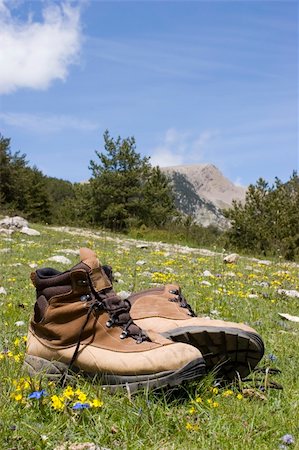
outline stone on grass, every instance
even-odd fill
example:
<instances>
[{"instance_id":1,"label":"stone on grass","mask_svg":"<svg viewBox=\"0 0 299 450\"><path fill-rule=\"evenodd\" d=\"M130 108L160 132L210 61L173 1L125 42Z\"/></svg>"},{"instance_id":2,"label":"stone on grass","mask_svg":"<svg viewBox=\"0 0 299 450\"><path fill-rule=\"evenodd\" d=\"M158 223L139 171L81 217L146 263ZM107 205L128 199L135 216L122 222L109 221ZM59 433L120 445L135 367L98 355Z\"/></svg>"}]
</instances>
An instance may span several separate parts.
<instances>
[{"instance_id":1,"label":"stone on grass","mask_svg":"<svg viewBox=\"0 0 299 450\"><path fill-rule=\"evenodd\" d=\"M131 292L127 291L121 291L116 294L123 300L126 300L131 294Z\"/></svg>"},{"instance_id":2,"label":"stone on grass","mask_svg":"<svg viewBox=\"0 0 299 450\"><path fill-rule=\"evenodd\" d=\"M278 291L277 289L278 294L282 295L286 295L286 296L294 298L299 298L299 291L295 290L278 289Z\"/></svg>"},{"instance_id":3,"label":"stone on grass","mask_svg":"<svg viewBox=\"0 0 299 450\"><path fill-rule=\"evenodd\" d=\"M298 316L294 316L286 313L278 313L279 315L280 316L285 319L290 321L299 323L299 318Z\"/></svg>"},{"instance_id":4,"label":"stone on grass","mask_svg":"<svg viewBox=\"0 0 299 450\"><path fill-rule=\"evenodd\" d=\"M71 260L67 258L64 256L58 255L54 255L56 256L49 257L48 260L51 261L67 265L71 264Z\"/></svg>"},{"instance_id":5,"label":"stone on grass","mask_svg":"<svg viewBox=\"0 0 299 450\"><path fill-rule=\"evenodd\" d=\"M211 283L205 280L204 280L199 283L202 284L200 285L211 286Z\"/></svg>"},{"instance_id":6,"label":"stone on grass","mask_svg":"<svg viewBox=\"0 0 299 450\"><path fill-rule=\"evenodd\" d=\"M146 243L140 243L142 244L138 244L137 243L136 248L141 249L145 249L149 248L149 245Z\"/></svg>"},{"instance_id":7,"label":"stone on grass","mask_svg":"<svg viewBox=\"0 0 299 450\"><path fill-rule=\"evenodd\" d=\"M206 277L212 277L213 276L211 272L209 270L205 270L202 275Z\"/></svg>"},{"instance_id":8,"label":"stone on grass","mask_svg":"<svg viewBox=\"0 0 299 450\"><path fill-rule=\"evenodd\" d=\"M25 323L24 321L16 321L15 324L17 327L20 327L26 324Z\"/></svg>"},{"instance_id":9,"label":"stone on grass","mask_svg":"<svg viewBox=\"0 0 299 450\"><path fill-rule=\"evenodd\" d=\"M239 255L235 253L228 255L223 259L224 263L229 264L233 264L237 262L239 258Z\"/></svg>"},{"instance_id":10,"label":"stone on grass","mask_svg":"<svg viewBox=\"0 0 299 450\"><path fill-rule=\"evenodd\" d=\"M10 235L14 233L14 229L12 229L0 228L0 234L3 234Z\"/></svg>"},{"instance_id":11,"label":"stone on grass","mask_svg":"<svg viewBox=\"0 0 299 450\"><path fill-rule=\"evenodd\" d=\"M60 252L67 254L71 254L77 256L79 255L79 250L69 249L58 249L55 251Z\"/></svg>"},{"instance_id":12,"label":"stone on grass","mask_svg":"<svg viewBox=\"0 0 299 450\"><path fill-rule=\"evenodd\" d=\"M7 293L4 287L0 287L0 294L5 295L7 295Z\"/></svg>"},{"instance_id":13,"label":"stone on grass","mask_svg":"<svg viewBox=\"0 0 299 450\"><path fill-rule=\"evenodd\" d=\"M26 227L22 227L19 231L21 233L31 236L40 236L40 232L34 229Z\"/></svg>"},{"instance_id":14,"label":"stone on grass","mask_svg":"<svg viewBox=\"0 0 299 450\"><path fill-rule=\"evenodd\" d=\"M136 265L141 266L146 264L146 261L144 260L138 260L136 263Z\"/></svg>"},{"instance_id":15,"label":"stone on grass","mask_svg":"<svg viewBox=\"0 0 299 450\"><path fill-rule=\"evenodd\" d=\"M6 216L4 219L0 220L0 224L1 228L14 229L20 229L24 227L28 227L28 221L23 218L19 216L16 216L12 217Z\"/></svg>"},{"instance_id":16,"label":"stone on grass","mask_svg":"<svg viewBox=\"0 0 299 450\"><path fill-rule=\"evenodd\" d=\"M102 447L100 447L97 445L93 443L88 442L82 443L71 443L67 442L67 443L62 444L54 448L54 450L110 450L110 449Z\"/></svg>"}]
</instances>

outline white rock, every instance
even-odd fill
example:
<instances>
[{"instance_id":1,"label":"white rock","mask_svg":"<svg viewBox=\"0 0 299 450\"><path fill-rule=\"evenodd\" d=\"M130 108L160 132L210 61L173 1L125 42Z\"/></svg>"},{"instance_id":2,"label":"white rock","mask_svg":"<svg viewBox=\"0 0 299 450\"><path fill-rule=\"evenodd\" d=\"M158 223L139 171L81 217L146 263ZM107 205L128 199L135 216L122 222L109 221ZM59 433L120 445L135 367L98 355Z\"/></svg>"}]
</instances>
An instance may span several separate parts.
<instances>
[{"instance_id":1,"label":"white rock","mask_svg":"<svg viewBox=\"0 0 299 450\"><path fill-rule=\"evenodd\" d=\"M228 272L224 274L226 275L224 276L232 277L236 277L236 274L232 272Z\"/></svg>"},{"instance_id":2,"label":"white rock","mask_svg":"<svg viewBox=\"0 0 299 450\"><path fill-rule=\"evenodd\" d=\"M0 234L4 234L9 235L13 234L15 230L13 229L0 228Z\"/></svg>"},{"instance_id":3,"label":"white rock","mask_svg":"<svg viewBox=\"0 0 299 450\"><path fill-rule=\"evenodd\" d=\"M79 255L79 250L69 249L57 249L57 252L60 252L68 254L77 255L75 256Z\"/></svg>"},{"instance_id":4,"label":"white rock","mask_svg":"<svg viewBox=\"0 0 299 450\"><path fill-rule=\"evenodd\" d=\"M24 234L31 236L40 236L40 232L36 230L26 227L24 227L19 230L19 231Z\"/></svg>"},{"instance_id":5,"label":"white rock","mask_svg":"<svg viewBox=\"0 0 299 450\"><path fill-rule=\"evenodd\" d=\"M35 263L30 263L29 266L31 268L35 268L39 266Z\"/></svg>"},{"instance_id":6,"label":"white rock","mask_svg":"<svg viewBox=\"0 0 299 450\"><path fill-rule=\"evenodd\" d=\"M247 298L254 299L254 298L258 298L258 295L256 294L248 294Z\"/></svg>"},{"instance_id":7,"label":"white rock","mask_svg":"<svg viewBox=\"0 0 299 450\"><path fill-rule=\"evenodd\" d=\"M145 243L140 243L142 244L137 244L136 247L137 248L141 249L145 249L149 248L149 245Z\"/></svg>"},{"instance_id":8,"label":"white rock","mask_svg":"<svg viewBox=\"0 0 299 450\"><path fill-rule=\"evenodd\" d=\"M9 228L20 229L23 227L28 227L28 221L23 218L19 216L10 217L6 216L4 219L0 220L0 226L3 228Z\"/></svg>"},{"instance_id":9,"label":"white rock","mask_svg":"<svg viewBox=\"0 0 299 450\"><path fill-rule=\"evenodd\" d=\"M117 292L117 295L123 300L127 299L131 294L131 292L127 291L119 291L121 292Z\"/></svg>"},{"instance_id":10,"label":"white rock","mask_svg":"<svg viewBox=\"0 0 299 450\"><path fill-rule=\"evenodd\" d=\"M239 258L239 255L235 253L228 255L222 259L226 263L232 264L237 262Z\"/></svg>"},{"instance_id":11,"label":"white rock","mask_svg":"<svg viewBox=\"0 0 299 450\"><path fill-rule=\"evenodd\" d=\"M213 276L211 272L209 270L205 270L202 275L206 277L212 277Z\"/></svg>"},{"instance_id":12,"label":"white rock","mask_svg":"<svg viewBox=\"0 0 299 450\"><path fill-rule=\"evenodd\" d=\"M256 258L250 258L250 261L252 261L259 264L264 265L271 265L272 263L271 261L267 260L260 260Z\"/></svg>"},{"instance_id":13,"label":"white rock","mask_svg":"<svg viewBox=\"0 0 299 450\"><path fill-rule=\"evenodd\" d=\"M17 327L20 327L26 324L25 323L24 321L16 321L15 324Z\"/></svg>"},{"instance_id":14,"label":"white rock","mask_svg":"<svg viewBox=\"0 0 299 450\"><path fill-rule=\"evenodd\" d=\"M143 272L139 275L146 277L151 277L152 275L152 273L148 271L145 271Z\"/></svg>"},{"instance_id":15,"label":"white rock","mask_svg":"<svg viewBox=\"0 0 299 450\"><path fill-rule=\"evenodd\" d=\"M56 256L53 256L47 259L50 261L53 261L59 263L68 265L71 264L71 261L67 258L64 256L58 255L54 255Z\"/></svg>"},{"instance_id":16,"label":"white rock","mask_svg":"<svg viewBox=\"0 0 299 450\"><path fill-rule=\"evenodd\" d=\"M278 313L281 317L285 319L293 322L298 322L299 324L299 317L297 316L290 315L286 313Z\"/></svg>"},{"instance_id":17,"label":"white rock","mask_svg":"<svg viewBox=\"0 0 299 450\"><path fill-rule=\"evenodd\" d=\"M7 293L4 287L0 287L0 294L7 295Z\"/></svg>"},{"instance_id":18,"label":"white rock","mask_svg":"<svg viewBox=\"0 0 299 450\"><path fill-rule=\"evenodd\" d=\"M205 280L203 280L203 282L202 280L200 284L207 286L211 286L211 283Z\"/></svg>"},{"instance_id":19,"label":"white rock","mask_svg":"<svg viewBox=\"0 0 299 450\"><path fill-rule=\"evenodd\" d=\"M136 263L136 265L141 266L146 264L146 261L144 260L138 260Z\"/></svg>"},{"instance_id":20,"label":"white rock","mask_svg":"<svg viewBox=\"0 0 299 450\"><path fill-rule=\"evenodd\" d=\"M286 295L286 296L295 298L299 298L299 292L296 290L289 290L283 289L279 289L277 290L278 294L282 295Z\"/></svg>"},{"instance_id":21,"label":"white rock","mask_svg":"<svg viewBox=\"0 0 299 450\"><path fill-rule=\"evenodd\" d=\"M123 275L119 272L114 272L113 275L115 278L121 277Z\"/></svg>"}]
</instances>

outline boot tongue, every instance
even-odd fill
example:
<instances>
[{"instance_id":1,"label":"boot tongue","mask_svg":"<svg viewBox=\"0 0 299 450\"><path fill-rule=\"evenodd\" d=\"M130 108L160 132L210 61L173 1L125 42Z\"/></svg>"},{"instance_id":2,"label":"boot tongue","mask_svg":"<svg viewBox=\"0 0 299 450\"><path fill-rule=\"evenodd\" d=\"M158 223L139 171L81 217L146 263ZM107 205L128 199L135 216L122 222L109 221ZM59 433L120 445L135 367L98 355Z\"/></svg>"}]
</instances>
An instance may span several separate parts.
<instances>
[{"instance_id":1,"label":"boot tongue","mask_svg":"<svg viewBox=\"0 0 299 450\"><path fill-rule=\"evenodd\" d=\"M92 269L95 269L100 267L100 263L97 257L95 252L93 250L86 248L80 248L80 257L81 261Z\"/></svg>"}]
</instances>

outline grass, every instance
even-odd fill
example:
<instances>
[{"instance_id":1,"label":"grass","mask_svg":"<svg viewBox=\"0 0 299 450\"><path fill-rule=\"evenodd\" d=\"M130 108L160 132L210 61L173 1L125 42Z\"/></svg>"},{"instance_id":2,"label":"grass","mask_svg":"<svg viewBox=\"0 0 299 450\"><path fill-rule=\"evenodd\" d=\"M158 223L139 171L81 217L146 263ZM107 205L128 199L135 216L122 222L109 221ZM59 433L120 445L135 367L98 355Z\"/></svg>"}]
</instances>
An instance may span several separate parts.
<instances>
[{"instance_id":1,"label":"grass","mask_svg":"<svg viewBox=\"0 0 299 450\"><path fill-rule=\"evenodd\" d=\"M299 449L299 385L298 366L299 344L299 324L281 320L279 312L298 315L298 299L279 295L276 289L299 289L298 266L279 260L267 265L242 257L235 266L224 266L221 255L205 256L194 250L156 243L142 249L137 247L134 241L117 236L85 230L59 230L43 226L34 226L41 232L41 236L35 237L14 233L11 240L0 234L0 286L6 290L6 294L0 294L1 329L0 334L0 448L27 450L75 448L73 444L90 442L109 449L187 449L235 450L239 449L270 450L280 448L282 435L291 434L296 442L285 447ZM31 265L35 264L39 267L51 266L64 271L70 267L46 261L49 257L60 254L70 258L72 267L79 261L76 255L65 253L65 249L78 249L82 246L93 248L103 263L109 263L120 275L116 290L132 291L149 288L152 283L180 282L185 296L199 315L247 323L256 328L265 341L266 352L260 366L266 368L279 368L282 373L265 375L254 372L249 382L237 381L229 386L217 387L212 374L201 380L171 391L143 392L131 397L126 391L111 395L98 386L79 378L75 386L63 388L39 379L28 379L22 370L28 321L32 313L36 295L30 281ZM90 408L76 410L71 407L78 402L94 402ZM28 399L29 394L44 389L46 394L39 399ZM201 274L207 269L214 275L206 278ZM284 389L270 388L272 383L278 388L280 384ZM208 281L210 285L201 283Z\"/></svg>"}]
</instances>

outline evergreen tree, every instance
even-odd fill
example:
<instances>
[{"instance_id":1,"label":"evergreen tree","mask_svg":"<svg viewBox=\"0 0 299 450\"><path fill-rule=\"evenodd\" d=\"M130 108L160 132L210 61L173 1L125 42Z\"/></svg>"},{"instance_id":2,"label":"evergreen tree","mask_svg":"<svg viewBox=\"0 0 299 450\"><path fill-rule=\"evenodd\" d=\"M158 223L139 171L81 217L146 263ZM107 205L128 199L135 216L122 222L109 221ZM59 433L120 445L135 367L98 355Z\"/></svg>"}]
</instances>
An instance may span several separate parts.
<instances>
[{"instance_id":1,"label":"evergreen tree","mask_svg":"<svg viewBox=\"0 0 299 450\"><path fill-rule=\"evenodd\" d=\"M162 224L168 217L170 211L174 211L170 185L167 179L158 168L152 168L147 157L142 157L136 150L136 145L134 137L123 139L118 137L115 141L106 130L104 134L104 152L95 152L101 162L90 161L90 167L93 176L90 181L93 201L94 222L115 230L122 230L134 225L145 224Z\"/></svg>"},{"instance_id":2,"label":"evergreen tree","mask_svg":"<svg viewBox=\"0 0 299 450\"><path fill-rule=\"evenodd\" d=\"M2 211L11 214L24 214L27 219L51 222L51 217L50 198L47 190L45 178L41 172L36 168L31 169L28 165L25 154L21 155L17 152L13 154L10 149L10 139L7 139L0 135L0 203Z\"/></svg>"},{"instance_id":3,"label":"evergreen tree","mask_svg":"<svg viewBox=\"0 0 299 450\"><path fill-rule=\"evenodd\" d=\"M256 185L250 185L246 194L245 204L243 205L239 202L234 202L232 208L226 212L226 216L231 220L232 227L227 234L229 243L238 248L257 252L264 255L271 254L280 254L289 259L293 259L299 255L299 231L298 227L299 219L299 183L297 174L295 171L287 183L283 183L278 179L275 180L275 184L270 187L263 179L259 179Z\"/></svg>"}]
</instances>

